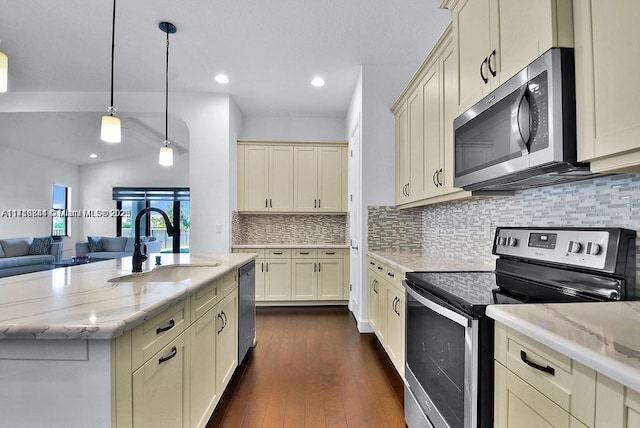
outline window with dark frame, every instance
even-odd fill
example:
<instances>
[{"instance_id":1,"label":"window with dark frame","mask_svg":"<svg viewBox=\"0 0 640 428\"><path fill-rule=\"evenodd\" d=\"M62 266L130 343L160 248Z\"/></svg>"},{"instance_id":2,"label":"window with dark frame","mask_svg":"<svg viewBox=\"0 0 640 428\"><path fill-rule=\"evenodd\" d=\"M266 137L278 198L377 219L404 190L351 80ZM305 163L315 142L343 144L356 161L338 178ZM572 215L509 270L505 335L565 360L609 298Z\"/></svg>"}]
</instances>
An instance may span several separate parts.
<instances>
[{"instance_id":1,"label":"window with dark frame","mask_svg":"<svg viewBox=\"0 0 640 428\"><path fill-rule=\"evenodd\" d=\"M52 205L53 213L51 223L51 237L67 237L69 236L67 211L69 206L70 192L70 188L63 186L54 184L52 188Z\"/></svg>"}]
</instances>

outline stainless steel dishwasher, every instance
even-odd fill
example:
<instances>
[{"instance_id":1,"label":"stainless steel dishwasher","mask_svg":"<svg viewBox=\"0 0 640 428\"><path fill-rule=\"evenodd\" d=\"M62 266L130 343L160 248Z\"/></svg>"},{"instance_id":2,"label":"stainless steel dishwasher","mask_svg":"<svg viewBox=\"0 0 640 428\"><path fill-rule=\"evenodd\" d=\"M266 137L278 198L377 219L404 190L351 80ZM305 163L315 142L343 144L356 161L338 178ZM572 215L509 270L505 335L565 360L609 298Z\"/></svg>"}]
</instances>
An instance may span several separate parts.
<instances>
[{"instance_id":1,"label":"stainless steel dishwasher","mask_svg":"<svg viewBox=\"0 0 640 428\"><path fill-rule=\"evenodd\" d=\"M252 261L239 268L239 276L238 291L239 295L238 312L238 364L242 363L250 347L255 346L255 321L256 317L255 304L255 261Z\"/></svg>"}]
</instances>

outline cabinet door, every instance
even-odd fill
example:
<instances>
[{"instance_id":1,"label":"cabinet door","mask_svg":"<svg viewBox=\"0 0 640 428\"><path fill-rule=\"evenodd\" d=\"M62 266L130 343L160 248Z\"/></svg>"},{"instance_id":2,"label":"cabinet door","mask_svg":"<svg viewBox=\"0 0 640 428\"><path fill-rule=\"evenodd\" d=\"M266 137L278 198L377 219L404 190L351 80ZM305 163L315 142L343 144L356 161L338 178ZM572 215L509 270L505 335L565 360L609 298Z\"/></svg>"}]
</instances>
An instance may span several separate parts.
<instances>
[{"instance_id":1,"label":"cabinet door","mask_svg":"<svg viewBox=\"0 0 640 428\"><path fill-rule=\"evenodd\" d=\"M459 113L461 114L478 101L490 91L490 84L483 82L483 77L489 82L489 75L488 64L484 63L484 59L491 53L490 4L489 0L462 0L455 8L453 12L454 34L454 40L456 40L459 70Z\"/></svg>"},{"instance_id":2,"label":"cabinet door","mask_svg":"<svg viewBox=\"0 0 640 428\"><path fill-rule=\"evenodd\" d=\"M379 281L376 275L372 273L372 270L368 270L368 289L367 300L368 318L372 329L377 333L378 329L377 324L379 316L378 314L379 310L379 300L378 295Z\"/></svg>"},{"instance_id":3,"label":"cabinet door","mask_svg":"<svg viewBox=\"0 0 640 428\"><path fill-rule=\"evenodd\" d=\"M639 170L640 159L640 86L637 81L640 71L640 27L637 23L637 18L640 14L640 2L633 0L618 0L611 2L583 0L574 2L577 121L578 160L588 161L592 159L620 155L597 162L591 162L591 169L598 172L607 171L619 172Z\"/></svg>"},{"instance_id":4,"label":"cabinet door","mask_svg":"<svg viewBox=\"0 0 640 428\"><path fill-rule=\"evenodd\" d=\"M269 211L293 211L293 147L289 146L274 146L270 148L269 177Z\"/></svg>"},{"instance_id":5,"label":"cabinet door","mask_svg":"<svg viewBox=\"0 0 640 428\"><path fill-rule=\"evenodd\" d=\"M494 424L496 428L520 427L525 428L564 428L586 427L567 412L527 383L514 374L499 363L495 361L495 401Z\"/></svg>"},{"instance_id":6,"label":"cabinet door","mask_svg":"<svg viewBox=\"0 0 640 428\"><path fill-rule=\"evenodd\" d=\"M192 427L204 428L213 412L219 398L216 386L216 357L217 311L215 306L198 319L188 330L190 334L190 345L191 349L190 356L191 375L190 384L190 418Z\"/></svg>"},{"instance_id":7,"label":"cabinet door","mask_svg":"<svg viewBox=\"0 0 640 428\"><path fill-rule=\"evenodd\" d=\"M216 355L215 361L216 379L216 391L220 396L229 382L237 365L238 338L237 323L237 314L238 296L237 288L231 293L217 306L216 316L217 320Z\"/></svg>"},{"instance_id":8,"label":"cabinet door","mask_svg":"<svg viewBox=\"0 0 640 428\"><path fill-rule=\"evenodd\" d=\"M291 264L292 268L291 272L292 284L292 300L316 300L317 296L317 259L293 259Z\"/></svg>"},{"instance_id":9,"label":"cabinet door","mask_svg":"<svg viewBox=\"0 0 640 428\"><path fill-rule=\"evenodd\" d=\"M387 317L386 348L387 352L400 374L404 373L404 318L404 296L392 287L387 287L386 292Z\"/></svg>"},{"instance_id":10,"label":"cabinet door","mask_svg":"<svg viewBox=\"0 0 640 428\"><path fill-rule=\"evenodd\" d=\"M268 259L265 268L266 272L265 291L265 300L291 300L291 260Z\"/></svg>"},{"instance_id":11,"label":"cabinet door","mask_svg":"<svg viewBox=\"0 0 640 428\"><path fill-rule=\"evenodd\" d=\"M621 384L599 373L597 375L597 392L595 406L595 428L624 427L640 427L640 393L625 387Z\"/></svg>"},{"instance_id":12,"label":"cabinet door","mask_svg":"<svg viewBox=\"0 0 640 428\"><path fill-rule=\"evenodd\" d=\"M266 275L265 268L265 259L259 258L256 261L255 289L256 295L256 301L261 301L265 300L265 279Z\"/></svg>"},{"instance_id":13,"label":"cabinet door","mask_svg":"<svg viewBox=\"0 0 640 428\"><path fill-rule=\"evenodd\" d=\"M188 334L181 334L133 373L133 423L136 428L141 427L155 428L160 427L172 428L177 427L189 427L189 359L186 355L187 346L186 341Z\"/></svg>"},{"instance_id":14,"label":"cabinet door","mask_svg":"<svg viewBox=\"0 0 640 428\"><path fill-rule=\"evenodd\" d=\"M315 212L317 209L317 182L318 178L317 163L317 148L312 146L309 147L297 146L294 149L294 210L300 212Z\"/></svg>"},{"instance_id":15,"label":"cabinet door","mask_svg":"<svg viewBox=\"0 0 640 428\"><path fill-rule=\"evenodd\" d=\"M441 118L440 105L441 107L440 72L439 68L440 64L437 60L427 71L421 85L422 91L423 110L424 150L422 161L424 170L421 178L423 181L422 186L424 190L423 197L431 197L437 195L440 187L438 181L440 173L441 161L441 139L440 134Z\"/></svg>"},{"instance_id":16,"label":"cabinet door","mask_svg":"<svg viewBox=\"0 0 640 428\"><path fill-rule=\"evenodd\" d=\"M492 9L492 13L499 11L499 43L495 43L492 48L496 48L498 54L495 60L495 66L498 70L499 83L505 82L553 46L573 47L572 14L572 0L547 0L531 2L530 0L493 0L496 4Z\"/></svg>"},{"instance_id":17,"label":"cabinet door","mask_svg":"<svg viewBox=\"0 0 640 428\"><path fill-rule=\"evenodd\" d=\"M317 171L318 175L317 189L318 207L318 212L339 212L343 211L343 176L342 172L343 166L343 152L341 147L318 147L317 151L318 161Z\"/></svg>"},{"instance_id":18,"label":"cabinet door","mask_svg":"<svg viewBox=\"0 0 640 428\"><path fill-rule=\"evenodd\" d=\"M407 194L406 202L409 202L421 199L424 194L424 158L424 131L423 126L424 122L423 99L423 94L421 84L410 96L407 103L408 107L408 154L407 152L409 171L408 175L409 181L405 191Z\"/></svg>"},{"instance_id":19,"label":"cabinet door","mask_svg":"<svg viewBox=\"0 0 640 428\"><path fill-rule=\"evenodd\" d=\"M404 102L396 113L395 118L396 159L396 204L401 204L407 202L408 196L406 190L409 184L410 178L410 151L408 125L408 103Z\"/></svg>"},{"instance_id":20,"label":"cabinet door","mask_svg":"<svg viewBox=\"0 0 640 428\"><path fill-rule=\"evenodd\" d=\"M245 164L244 193L244 209L247 211L268 211L269 158L268 146L245 146L245 151L244 160Z\"/></svg>"},{"instance_id":21,"label":"cabinet door","mask_svg":"<svg viewBox=\"0 0 640 428\"><path fill-rule=\"evenodd\" d=\"M318 259L318 300L341 300L343 297L343 259Z\"/></svg>"}]
</instances>

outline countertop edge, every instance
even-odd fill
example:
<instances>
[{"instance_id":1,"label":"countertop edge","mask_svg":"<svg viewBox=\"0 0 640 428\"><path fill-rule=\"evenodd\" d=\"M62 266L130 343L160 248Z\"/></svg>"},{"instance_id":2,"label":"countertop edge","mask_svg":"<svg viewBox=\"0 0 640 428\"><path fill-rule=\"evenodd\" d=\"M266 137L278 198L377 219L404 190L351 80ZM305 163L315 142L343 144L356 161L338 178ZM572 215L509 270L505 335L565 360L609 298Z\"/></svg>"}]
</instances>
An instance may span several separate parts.
<instances>
[{"instance_id":1,"label":"countertop edge","mask_svg":"<svg viewBox=\"0 0 640 428\"><path fill-rule=\"evenodd\" d=\"M244 256L243 260L232 263L225 263L224 268L219 270L211 277L196 282L170 296L165 297L147 308L139 310L119 321L93 325L79 324L32 325L13 325L9 324L0 326L0 340L112 340L133 329L147 320L161 313L175 304L186 299L219 278L257 258L251 253L238 253Z\"/></svg>"},{"instance_id":2,"label":"countertop edge","mask_svg":"<svg viewBox=\"0 0 640 428\"><path fill-rule=\"evenodd\" d=\"M319 249L326 248L335 248L348 249L350 245L346 244L242 244L232 245L232 249L252 249L250 248L262 249L273 248L280 249L293 248L291 249L306 248L315 248Z\"/></svg>"},{"instance_id":3,"label":"countertop edge","mask_svg":"<svg viewBox=\"0 0 640 428\"><path fill-rule=\"evenodd\" d=\"M488 305L486 311L487 316L519 332L528 336L546 346L557 351L629 388L640 392L640 370L610 358L605 357L578 343L573 342L561 336L539 327L518 317L502 311L499 305Z\"/></svg>"}]
</instances>

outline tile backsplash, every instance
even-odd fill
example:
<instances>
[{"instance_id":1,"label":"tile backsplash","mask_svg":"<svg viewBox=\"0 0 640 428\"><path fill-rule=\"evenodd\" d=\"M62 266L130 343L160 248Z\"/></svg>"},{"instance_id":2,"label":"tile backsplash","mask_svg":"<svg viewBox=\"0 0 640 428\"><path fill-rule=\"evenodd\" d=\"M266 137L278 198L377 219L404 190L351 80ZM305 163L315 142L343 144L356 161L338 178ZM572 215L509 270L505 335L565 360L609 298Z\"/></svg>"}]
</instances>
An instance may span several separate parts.
<instances>
[{"instance_id":1,"label":"tile backsplash","mask_svg":"<svg viewBox=\"0 0 640 428\"><path fill-rule=\"evenodd\" d=\"M313 215L257 214L243 214L233 211L232 216L232 245L253 244L317 244L338 243L342 244L348 242L348 231L349 217L344 215Z\"/></svg>"},{"instance_id":2,"label":"tile backsplash","mask_svg":"<svg viewBox=\"0 0 640 428\"><path fill-rule=\"evenodd\" d=\"M516 192L513 196L501 197L485 197L432 205L415 209L399 210L394 207L369 207L369 249L373 250L394 247L394 249L412 248L412 243L419 242L424 253L449 256L482 262L492 262L495 257L490 254L496 226L555 226L622 227L640 231L640 174L625 175L612 175L571 183ZM421 227L415 227L416 216L420 218ZM423 235L416 237L417 229Z\"/></svg>"}]
</instances>

